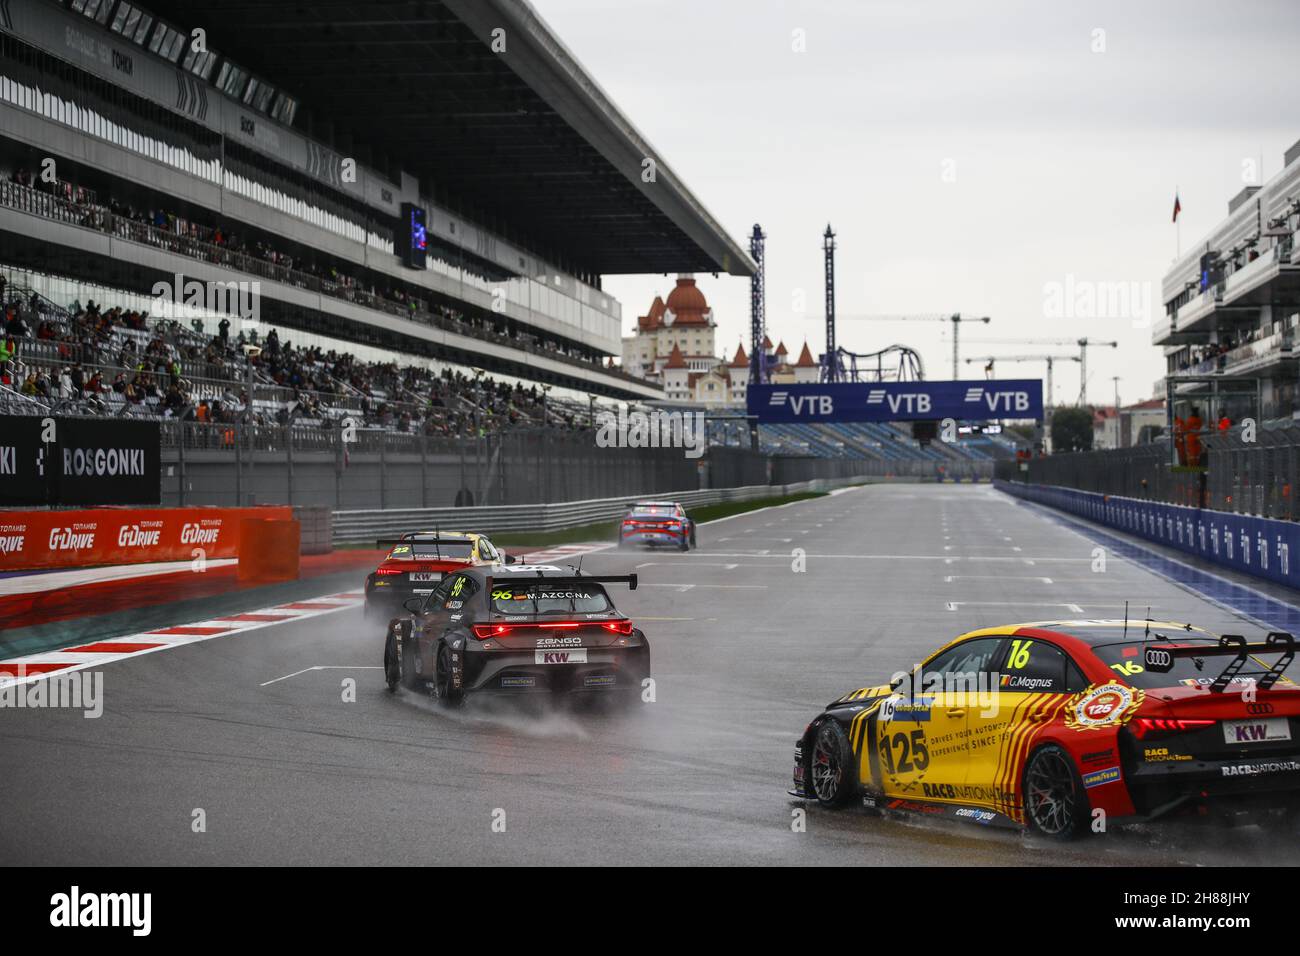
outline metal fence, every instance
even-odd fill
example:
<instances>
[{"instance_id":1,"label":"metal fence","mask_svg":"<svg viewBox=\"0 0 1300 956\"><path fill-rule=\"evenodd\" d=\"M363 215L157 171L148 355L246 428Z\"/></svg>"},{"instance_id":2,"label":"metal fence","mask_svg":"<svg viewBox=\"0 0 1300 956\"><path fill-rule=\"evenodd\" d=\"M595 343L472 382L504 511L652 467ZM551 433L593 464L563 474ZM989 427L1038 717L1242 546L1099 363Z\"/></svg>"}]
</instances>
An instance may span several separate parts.
<instances>
[{"instance_id":1,"label":"metal fence","mask_svg":"<svg viewBox=\"0 0 1300 956\"><path fill-rule=\"evenodd\" d=\"M1242 427L1204 436L1204 469L1174 467L1168 440L1131 448L1055 455L1032 460L1024 470L1015 462L999 462L995 475L1000 479L1037 484L1285 520L1300 520L1296 497L1300 484L1300 425L1242 431Z\"/></svg>"}]
</instances>

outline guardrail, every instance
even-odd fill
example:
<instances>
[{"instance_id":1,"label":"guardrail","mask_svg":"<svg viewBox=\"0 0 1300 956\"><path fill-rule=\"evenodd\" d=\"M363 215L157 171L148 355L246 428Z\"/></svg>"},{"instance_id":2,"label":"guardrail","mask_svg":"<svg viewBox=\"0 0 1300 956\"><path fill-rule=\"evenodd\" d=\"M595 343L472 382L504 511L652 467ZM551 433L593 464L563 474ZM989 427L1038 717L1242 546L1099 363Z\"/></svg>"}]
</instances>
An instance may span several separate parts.
<instances>
[{"instance_id":1,"label":"guardrail","mask_svg":"<svg viewBox=\"0 0 1300 956\"><path fill-rule=\"evenodd\" d=\"M627 506L636 496L549 504L447 508L334 511L333 516L333 539L335 544L364 543L418 529L470 530L491 533L558 531L617 519L626 513ZM884 482L891 479L857 476L837 479L820 479L783 485L757 485L744 487L671 492L640 497L677 501L687 508L789 495L807 491L825 491L858 483Z\"/></svg>"}]
</instances>

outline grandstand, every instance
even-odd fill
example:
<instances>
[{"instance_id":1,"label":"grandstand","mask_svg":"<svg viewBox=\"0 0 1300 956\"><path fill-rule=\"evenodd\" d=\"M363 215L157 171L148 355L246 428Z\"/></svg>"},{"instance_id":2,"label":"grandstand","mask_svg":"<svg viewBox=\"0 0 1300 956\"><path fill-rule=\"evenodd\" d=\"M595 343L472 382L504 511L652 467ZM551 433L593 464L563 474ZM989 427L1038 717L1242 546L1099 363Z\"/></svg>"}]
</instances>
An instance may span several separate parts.
<instances>
[{"instance_id":1,"label":"grandstand","mask_svg":"<svg viewBox=\"0 0 1300 956\"><path fill-rule=\"evenodd\" d=\"M610 365L619 348L620 304L600 288L606 273L694 271L749 275L754 265L528 6L520 1L310 4L288 15L272 4L114 0L8 0L0 26L0 266L9 340L6 398L127 414L238 416L242 421L334 419L348 412L372 422L456 435L492 423L575 423L593 399L653 400L662 392ZM202 301L175 308L158 287L189 283L256 290L253 314ZM493 29L508 33L506 50L492 49ZM657 175L642 179L647 158Z\"/></svg>"}]
</instances>

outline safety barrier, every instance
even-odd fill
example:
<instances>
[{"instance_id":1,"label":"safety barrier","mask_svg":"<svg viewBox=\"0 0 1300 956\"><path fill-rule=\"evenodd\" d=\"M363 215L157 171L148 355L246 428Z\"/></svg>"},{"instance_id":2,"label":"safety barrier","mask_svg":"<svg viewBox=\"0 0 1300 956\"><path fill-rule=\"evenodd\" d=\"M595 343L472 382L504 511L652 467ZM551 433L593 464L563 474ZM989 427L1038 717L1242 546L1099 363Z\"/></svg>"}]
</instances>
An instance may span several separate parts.
<instances>
[{"instance_id":1,"label":"safety barrier","mask_svg":"<svg viewBox=\"0 0 1300 956\"><path fill-rule=\"evenodd\" d=\"M1293 587L1300 587L1300 569L1290 567L1290 552L1293 547L1300 549L1300 523L1101 494L1060 487L996 480L995 487L1014 496L1049 506L1088 520L1194 556L1223 567Z\"/></svg>"},{"instance_id":2,"label":"safety barrier","mask_svg":"<svg viewBox=\"0 0 1300 956\"><path fill-rule=\"evenodd\" d=\"M247 508L172 508L138 509L111 508L61 511L0 511L0 571L129 564L233 557L238 554L240 520L245 519L291 520L293 510L285 505Z\"/></svg>"},{"instance_id":3,"label":"safety barrier","mask_svg":"<svg viewBox=\"0 0 1300 956\"><path fill-rule=\"evenodd\" d=\"M449 530L465 530L489 533L558 531L617 519L623 515L634 496L547 504L446 508L334 511L333 534L335 544L372 542L377 539L415 530L439 527ZM856 477L821 479L782 485L757 485L744 487L674 492L641 496L645 498L677 501L687 508L737 501L748 501L789 495L807 491L824 491L863 482L880 482L888 479Z\"/></svg>"}]
</instances>

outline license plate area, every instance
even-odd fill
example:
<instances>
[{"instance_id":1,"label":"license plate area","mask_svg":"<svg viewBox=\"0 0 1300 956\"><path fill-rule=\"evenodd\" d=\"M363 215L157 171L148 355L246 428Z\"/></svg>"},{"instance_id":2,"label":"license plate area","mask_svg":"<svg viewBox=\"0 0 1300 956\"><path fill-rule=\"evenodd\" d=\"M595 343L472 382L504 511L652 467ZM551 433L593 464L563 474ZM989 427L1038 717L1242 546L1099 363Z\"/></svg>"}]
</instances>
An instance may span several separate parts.
<instances>
[{"instance_id":1,"label":"license plate area","mask_svg":"<svg viewBox=\"0 0 1300 956\"><path fill-rule=\"evenodd\" d=\"M535 650L535 663L541 665L587 663L587 648L577 647L579 648L539 648Z\"/></svg>"},{"instance_id":2,"label":"license plate area","mask_svg":"<svg viewBox=\"0 0 1300 956\"><path fill-rule=\"evenodd\" d=\"M1230 745L1236 746L1260 743L1284 742L1292 740L1288 719L1283 717L1224 721L1222 726L1225 742Z\"/></svg>"}]
</instances>

